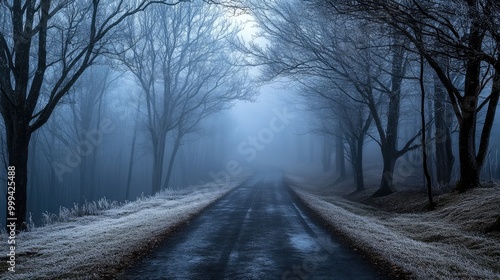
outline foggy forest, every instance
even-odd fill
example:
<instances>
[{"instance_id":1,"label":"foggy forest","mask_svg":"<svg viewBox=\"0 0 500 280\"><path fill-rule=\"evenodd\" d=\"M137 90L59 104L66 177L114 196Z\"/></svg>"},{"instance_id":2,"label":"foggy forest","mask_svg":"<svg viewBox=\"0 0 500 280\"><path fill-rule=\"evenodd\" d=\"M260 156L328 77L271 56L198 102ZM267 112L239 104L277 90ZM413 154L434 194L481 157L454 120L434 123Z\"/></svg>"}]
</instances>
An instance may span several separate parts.
<instances>
[{"instance_id":1,"label":"foggy forest","mask_svg":"<svg viewBox=\"0 0 500 280\"><path fill-rule=\"evenodd\" d=\"M500 120L497 110L500 94L500 3L494 0L268 0L0 0L0 176L3 194L0 198L1 279L500 279Z\"/></svg>"}]
</instances>

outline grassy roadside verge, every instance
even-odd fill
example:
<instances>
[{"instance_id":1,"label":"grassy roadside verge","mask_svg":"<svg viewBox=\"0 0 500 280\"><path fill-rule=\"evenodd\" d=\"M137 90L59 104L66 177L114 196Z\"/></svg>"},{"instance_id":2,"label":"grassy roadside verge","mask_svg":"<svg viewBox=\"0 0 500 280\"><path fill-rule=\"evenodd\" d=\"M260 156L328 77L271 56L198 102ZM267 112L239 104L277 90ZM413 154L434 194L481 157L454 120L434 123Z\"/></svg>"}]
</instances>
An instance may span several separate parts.
<instances>
[{"instance_id":1,"label":"grassy roadside verge","mask_svg":"<svg viewBox=\"0 0 500 280\"><path fill-rule=\"evenodd\" d=\"M496 234L484 234L479 229L490 220L494 213L498 213L498 203L500 196L500 187L474 190L456 199L457 194L447 194L438 198L441 206L434 212L402 213L388 211L344 198L344 197L327 192L324 188L317 188L309 186L303 181L287 179L290 189L305 206L334 232L378 265L384 268L396 278L411 279L500 279L500 236ZM384 205L394 203L398 196L391 198L385 198Z\"/></svg>"},{"instance_id":2,"label":"grassy roadside verge","mask_svg":"<svg viewBox=\"0 0 500 280\"><path fill-rule=\"evenodd\" d=\"M104 211L101 215L79 217L66 222L57 223L35 229L29 232L20 233L16 238L16 273L6 272L6 268L0 273L0 279L114 279L117 274L125 269L154 248L162 241L199 214L205 209L244 182L250 175L237 178L222 187L213 185L199 186L188 192L177 193L173 192L163 193L150 197L131 202L117 208ZM2 263L7 262L2 258Z\"/></svg>"}]
</instances>

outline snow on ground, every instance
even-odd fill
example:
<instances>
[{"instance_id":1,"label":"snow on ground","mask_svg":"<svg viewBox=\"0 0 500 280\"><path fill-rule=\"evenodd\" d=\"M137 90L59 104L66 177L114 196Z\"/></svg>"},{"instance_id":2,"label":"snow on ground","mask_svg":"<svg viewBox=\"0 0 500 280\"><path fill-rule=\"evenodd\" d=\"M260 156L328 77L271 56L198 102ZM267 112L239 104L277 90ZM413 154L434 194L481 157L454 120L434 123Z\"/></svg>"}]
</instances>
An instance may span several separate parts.
<instances>
[{"instance_id":1,"label":"snow on ground","mask_svg":"<svg viewBox=\"0 0 500 280\"><path fill-rule=\"evenodd\" d=\"M296 177L290 180L291 188L304 203L323 220L345 237L356 247L380 260L387 262L411 274L410 278L425 279L500 279L500 235L495 233L485 234L480 231L489 221L491 223L498 214L498 202L500 198L500 187L479 188L464 194L450 193L438 196L438 209L430 212L410 213L401 213L389 212L349 200L337 195L328 194L323 188L319 191ZM390 198L385 201L390 204Z\"/></svg>"},{"instance_id":2,"label":"snow on ground","mask_svg":"<svg viewBox=\"0 0 500 280\"><path fill-rule=\"evenodd\" d=\"M1 279L94 279L101 278L108 279L112 277L113 272L124 268L135 259L151 248L181 225L249 178L249 174L236 178L225 186L206 185L192 188L190 192L164 192L153 197L141 198L117 208L104 211L102 215L78 217L66 222L57 223L19 234L16 239L16 260L15 273L7 272L5 252L2 253Z\"/></svg>"}]
</instances>

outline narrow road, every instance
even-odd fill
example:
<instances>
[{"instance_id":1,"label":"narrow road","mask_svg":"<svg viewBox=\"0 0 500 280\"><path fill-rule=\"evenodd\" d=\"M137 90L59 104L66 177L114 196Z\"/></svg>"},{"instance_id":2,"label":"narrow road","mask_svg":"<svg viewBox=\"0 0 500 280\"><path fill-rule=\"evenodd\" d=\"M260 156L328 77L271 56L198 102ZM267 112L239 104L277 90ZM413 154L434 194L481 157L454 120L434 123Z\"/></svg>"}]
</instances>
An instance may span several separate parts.
<instances>
[{"instance_id":1,"label":"narrow road","mask_svg":"<svg viewBox=\"0 0 500 280\"><path fill-rule=\"evenodd\" d=\"M357 255L341 244L309 218L293 200L284 185L280 174L259 174L209 208L186 227L167 240L164 244L126 273L123 279L272 279L383 279L374 268Z\"/></svg>"}]
</instances>

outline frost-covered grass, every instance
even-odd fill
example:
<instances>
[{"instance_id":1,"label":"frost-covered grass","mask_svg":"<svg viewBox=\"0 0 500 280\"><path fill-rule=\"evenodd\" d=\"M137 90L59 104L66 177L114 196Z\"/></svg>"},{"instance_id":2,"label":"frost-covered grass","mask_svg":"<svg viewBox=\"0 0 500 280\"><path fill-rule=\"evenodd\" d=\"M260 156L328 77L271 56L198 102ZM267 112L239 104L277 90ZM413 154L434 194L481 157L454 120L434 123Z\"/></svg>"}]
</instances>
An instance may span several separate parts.
<instances>
[{"instance_id":1,"label":"frost-covered grass","mask_svg":"<svg viewBox=\"0 0 500 280\"><path fill-rule=\"evenodd\" d=\"M145 252L151 249L167 236L175 231L177 227L188 221L208 206L242 183L249 175L238 177L223 187L213 185L194 186L186 190L176 191L166 191L151 197L142 197L134 201L120 205L104 199L93 203L88 203L85 209L78 207L71 209L62 210L59 215L49 215L46 226L34 228L27 232L20 233L16 239L16 273L7 272L6 259L6 246L3 246L0 263L0 279L112 279L115 273L125 268ZM5 234L2 239L7 244Z\"/></svg>"},{"instance_id":2,"label":"frost-covered grass","mask_svg":"<svg viewBox=\"0 0 500 280\"><path fill-rule=\"evenodd\" d=\"M121 206L117 201L113 201L104 197L98 200L90 202L86 201L81 205L75 202L72 208L60 207L59 215L57 214L46 212L42 213L42 225L48 225L53 224L57 222L66 222L74 218L78 217L98 215L102 214L105 210L109 210ZM28 228L33 229L34 227L33 223L29 223L32 225Z\"/></svg>"},{"instance_id":3,"label":"frost-covered grass","mask_svg":"<svg viewBox=\"0 0 500 280\"><path fill-rule=\"evenodd\" d=\"M292 189L305 204L333 228L362 250L407 272L417 279L500 279L500 233L483 233L484 229L495 221L500 212L500 186L490 186L486 188L478 188L464 194L446 193L437 196L438 208L432 212L419 209L413 213L392 211L381 210L385 207L375 207L347 199L321 187L313 186L305 181L293 177L290 184ZM406 195L396 194L376 202L380 204L405 204L407 201L399 201ZM412 195L422 195L425 202L425 193L416 192ZM373 193L374 189L370 189L366 193ZM385 206L390 209L395 207Z\"/></svg>"}]
</instances>

